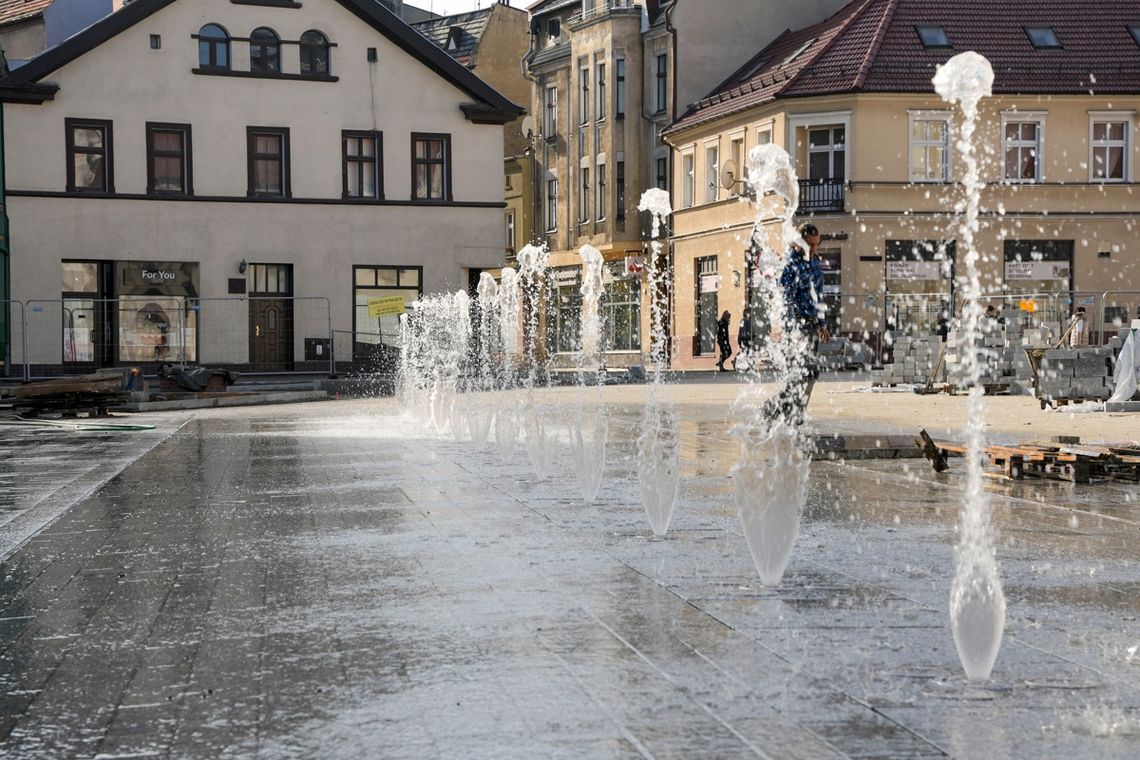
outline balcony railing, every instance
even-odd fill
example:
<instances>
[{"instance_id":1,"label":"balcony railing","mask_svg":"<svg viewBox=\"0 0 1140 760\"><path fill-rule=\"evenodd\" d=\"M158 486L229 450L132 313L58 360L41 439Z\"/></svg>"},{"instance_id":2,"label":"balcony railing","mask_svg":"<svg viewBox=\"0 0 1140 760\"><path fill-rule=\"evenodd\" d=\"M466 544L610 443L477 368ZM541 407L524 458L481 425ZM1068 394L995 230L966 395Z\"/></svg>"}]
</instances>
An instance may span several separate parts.
<instances>
[{"instance_id":1,"label":"balcony railing","mask_svg":"<svg viewBox=\"0 0 1140 760\"><path fill-rule=\"evenodd\" d=\"M845 196L845 179L807 179L799 181L799 213L821 211L843 211Z\"/></svg>"},{"instance_id":2,"label":"balcony railing","mask_svg":"<svg viewBox=\"0 0 1140 760\"><path fill-rule=\"evenodd\" d=\"M610 14L630 14L635 13L640 15L640 6L635 4L633 0L595 0L593 8L573 14L568 20L568 25L573 25L594 20Z\"/></svg>"}]
</instances>

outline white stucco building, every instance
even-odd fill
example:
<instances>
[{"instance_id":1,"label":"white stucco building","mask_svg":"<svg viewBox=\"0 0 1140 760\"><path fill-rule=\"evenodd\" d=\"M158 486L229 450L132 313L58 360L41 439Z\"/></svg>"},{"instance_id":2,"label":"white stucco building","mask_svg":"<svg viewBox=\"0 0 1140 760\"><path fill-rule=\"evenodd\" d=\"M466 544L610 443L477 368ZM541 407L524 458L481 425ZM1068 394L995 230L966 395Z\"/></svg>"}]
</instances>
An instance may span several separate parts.
<instances>
[{"instance_id":1,"label":"white stucco building","mask_svg":"<svg viewBox=\"0 0 1140 760\"><path fill-rule=\"evenodd\" d=\"M25 303L32 372L176 360L265 370L328 366L329 321L336 332L336 360L347 362L393 334L395 319L368 317L367 299L465 288L481 269L502 265L503 129L521 110L373 0L136 0L1 79L13 298ZM13 336L13 361L21 362L20 341Z\"/></svg>"}]
</instances>

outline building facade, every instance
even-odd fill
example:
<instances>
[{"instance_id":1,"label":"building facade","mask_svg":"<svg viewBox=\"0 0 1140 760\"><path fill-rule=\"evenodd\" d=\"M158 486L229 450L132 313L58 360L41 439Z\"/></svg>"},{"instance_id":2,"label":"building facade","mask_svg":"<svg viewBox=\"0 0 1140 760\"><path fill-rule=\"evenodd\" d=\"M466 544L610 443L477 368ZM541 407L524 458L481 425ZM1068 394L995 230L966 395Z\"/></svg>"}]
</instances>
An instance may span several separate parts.
<instances>
[{"instance_id":1,"label":"building facade","mask_svg":"<svg viewBox=\"0 0 1140 760\"><path fill-rule=\"evenodd\" d=\"M1103 310L1110 325L1140 303L1140 250L1136 246L1137 110L1140 105L1140 23L1128 3L1106 3L1084 10L1031 0L1009 5L970 1L939 8L914 0L855 0L827 21L784 34L686 112L667 132L673 149L679 208L674 215L676 367L712 367L716 361L715 320L723 309L751 322L757 335L766 329L758 298L756 258L751 238L758 211L740 181L749 149L774 141L792 155L800 184L798 221L812 220L821 228L826 300L832 333L874 342L886 330L928 334L941 316L957 314L962 266L954 208L962 199L962 166L953 149L959 117L936 95L930 82L937 66L962 50L976 50L991 59L996 73L993 97L983 101L975 143L983 164L982 228L977 238L986 297L996 305L1024 305L1041 321L1064 322L1075 304ZM772 222L772 207L760 212L762 226Z\"/></svg>"},{"instance_id":2,"label":"building facade","mask_svg":"<svg viewBox=\"0 0 1140 760\"><path fill-rule=\"evenodd\" d=\"M307 3L215 0L137 0L0 80L4 119L13 298L26 304L27 324L27 360L37 372L78 371L97 366L172 361L279 370L328 367L331 333L338 365L368 358L396 339L396 317L371 315L368 300L393 295L412 301L423 293L455 289L502 261L502 125L517 118L522 110L372 0L311 0Z\"/></svg>"},{"instance_id":3,"label":"building facade","mask_svg":"<svg viewBox=\"0 0 1140 760\"><path fill-rule=\"evenodd\" d=\"M671 190L671 151L660 135L684 108L685 98L703 93L724 78L726 65L738 64L753 53L757 40L772 39L793 19L811 18L839 5L838 0L818 0L795 4L765 0L721 1L712 13L708 4L689 0L637 3L630 0L541 0L530 7L532 46L525 65L533 84L531 107L537 126L535 194L542 214L533 240L549 246L551 303L546 315L546 339L551 352L566 362L577 347L581 274L580 247L587 244L600 249L606 262L603 306L607 363L611 366L642 364L649 349L649 296L645 284L648 220L636 210L643 190L653 187Z\"/></svg>"}]
</instances>

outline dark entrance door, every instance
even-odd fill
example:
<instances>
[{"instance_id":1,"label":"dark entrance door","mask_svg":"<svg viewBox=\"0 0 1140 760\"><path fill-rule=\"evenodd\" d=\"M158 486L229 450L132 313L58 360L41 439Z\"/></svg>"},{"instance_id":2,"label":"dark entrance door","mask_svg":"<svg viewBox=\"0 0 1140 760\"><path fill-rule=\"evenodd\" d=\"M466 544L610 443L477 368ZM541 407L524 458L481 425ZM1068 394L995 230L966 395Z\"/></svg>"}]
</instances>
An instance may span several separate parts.
<instances>
[{"instance_id":1,"label":"dark entrance door","mask_svg":"<svg viewBox=\"0 0 1140 760\"><path fill-rule=\"evenodd\" d=\"M291 371L294 365L293 345L294 341L292 288L292 264L250 264L247 273L249 292L249 360L252 369L270 371Z\"/></svg>"}]
</instances>

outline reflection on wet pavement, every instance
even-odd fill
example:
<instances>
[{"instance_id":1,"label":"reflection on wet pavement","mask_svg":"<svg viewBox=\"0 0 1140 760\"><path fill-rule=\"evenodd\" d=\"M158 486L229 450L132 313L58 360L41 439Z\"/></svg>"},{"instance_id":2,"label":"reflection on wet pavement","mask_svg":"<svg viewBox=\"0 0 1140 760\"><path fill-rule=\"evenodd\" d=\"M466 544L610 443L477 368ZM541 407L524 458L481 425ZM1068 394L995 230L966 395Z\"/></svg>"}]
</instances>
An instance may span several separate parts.
<instances>
[{"instance_id":1,"label":"reflection on wet pavement","mask_svg":"<svg viewBox=\"0 0 1140 760\"><path fill-rule=\"evenodd\" d=\"M206 415L182 428L5 559L0 577L0 754L16 757L224 756L305 757L1135 757L1140 751L1140 659L1137 649L1137 509L1126 486L1013 488L994 482L999 558L1009 600L1008 635L990 684L966 683L948 630L947 608L960 478L933 474L922 460L813 464L808 507L785 582L773 590L759 586L736 518L728 473L737 456L721 410L682 408L682 482L674 527L666 539L652 539L637 493L634 428L641 409L615 407L606 480L594 505L581 504L563 428L551 478L535 484L523 457L504 466L491 446L480 452L389 415L393 406L377 402L275 410L272 417Z\"/></svg>"}]
</instances>

